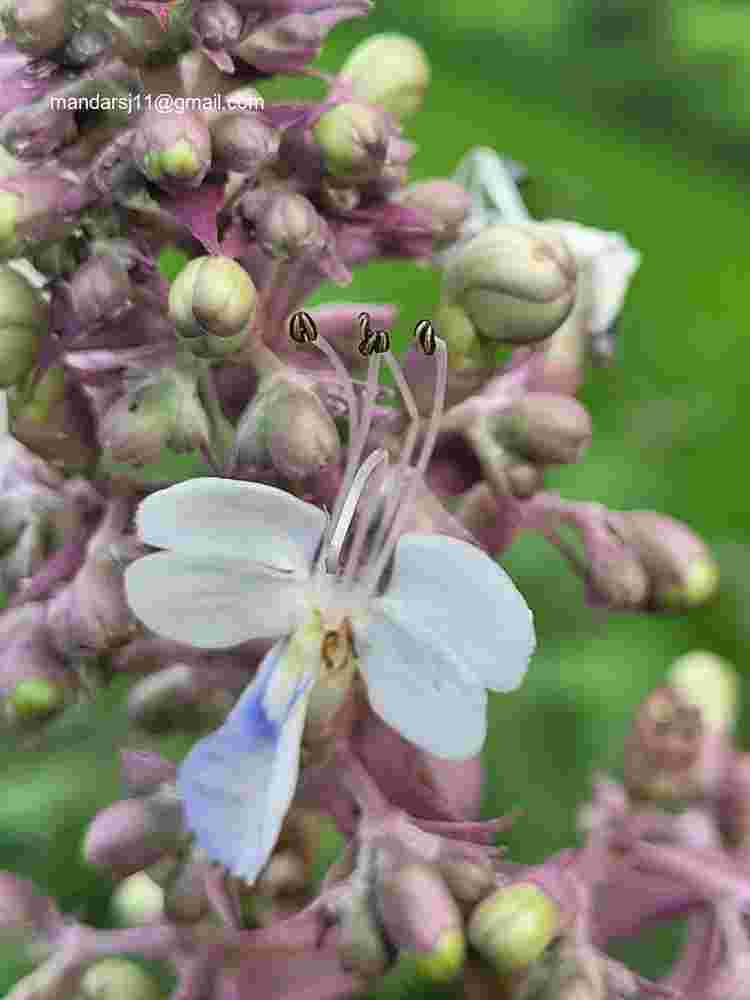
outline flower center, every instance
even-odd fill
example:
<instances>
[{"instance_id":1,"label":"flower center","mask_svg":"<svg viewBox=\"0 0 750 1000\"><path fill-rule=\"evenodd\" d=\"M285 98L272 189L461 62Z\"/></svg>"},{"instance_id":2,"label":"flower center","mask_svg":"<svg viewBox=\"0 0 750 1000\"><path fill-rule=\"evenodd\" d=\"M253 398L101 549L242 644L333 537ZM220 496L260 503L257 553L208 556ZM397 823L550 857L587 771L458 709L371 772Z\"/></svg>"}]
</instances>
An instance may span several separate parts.
<instances>
[{"instance_id":1,"label":"flower center","mask_svg":"<svg viewBox=\"0 0 750 1000\"><path fill-rule=\"evenodd\" d=\"M432 411L426 423L420 454L415 464L411 463L422 423L415 400L400 366L390 350L390 339L386 331L371 330L369 314L362 313L359 320L362 337L360 352L369 358L366 387L360 408L352 380L343 363L329 343L319 335L312 317L306 313L295 313L290 319L290 336L294 341L314 344L328 358L342 385L349 412L349 443L343 479L321 547L314 574L317 583L331 575L341 581L343 591L357 591L359 606L376 592L402 531L418 486L434 449L445 402L447 375L447 349L444 341L437 337L430 321L421 321L415 328L417 343L428 356L436 355L436 379ZM393 485L383 501L378 488L371 489L365 501L360 503L366 486L373 477L387 470L388 456L384 449L374 449L362 461L376 408L381 362L383 357L391 373L410 421L399 460L391 479ZM356 528L348 546L346 562L342 563L342 552L356 514ZM380 518L377 530L367 538L379 512Z\"/></svg>"}]
</instances>

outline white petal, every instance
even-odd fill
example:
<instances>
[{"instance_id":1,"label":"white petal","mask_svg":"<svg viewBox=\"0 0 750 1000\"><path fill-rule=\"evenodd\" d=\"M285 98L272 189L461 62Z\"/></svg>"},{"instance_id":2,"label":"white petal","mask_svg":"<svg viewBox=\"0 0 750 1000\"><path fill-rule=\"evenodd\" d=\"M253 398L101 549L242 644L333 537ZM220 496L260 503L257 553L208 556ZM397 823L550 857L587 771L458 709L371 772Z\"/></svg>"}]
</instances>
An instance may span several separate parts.
<instances>
[{"instance_id":1,"label":"white petal","mask_svg":"<svg viewBox=\"0 0 750 1000\"><path fill-rule=\"evenodd\" d=\"M247 688L221 728L195 745L179 768L177 785L185 810L188 825L212 860L222 863L235 875L252 883L272 852L297 784L301 738L312 675L297 675L292 685L284 676L287 640L281 640L266 656L255 679ZM283 688L287 689L286 697L280 703L278 693Z\"/></svg>"},{"instance_id":2,"label":"white petal","mask_svg":"<svg viewBox=\"0 0 750 1000\"><path fill-rule=\"evenodd\" d=\"M476 679L466 675L450 654L446 657L429 633L419 634L391 619L384 608L384 614L375 616L369 621L365 638L354 636L362 652L360 666L366 680L369 699L373 709L405 738L428 752L445 758L462 759L480 752L486 733L486 692Z\"/></svg>"},{"instance_id":3,"label":"white petal","mask_svg":"<svg viewBox=\"0 0 750 1000\"><path fill-rule=\"evenodd\" d=\"M303 614L306 583L293 577L259 569L237 561L193 557L171 552L157 552L137 560L125 570L125 586L128 603L140 620L159 635L201 648L227 648L254 638L274 638L290 633Z\"/></svg>"},{"instance_id":4,"label":"white petal","mask_svg":"<svg viewBox=\"0 0 750 1000\"><path fill-rule=\"evenodd\" d=\"M326 516L322 511L282 490L267 485L210 477L187 480L151 495L140 504L137 515L137 525L140 536L149 545L172 549L186 555L201 556L220 556L262 563L291 572L306 575L326 525Z\"/></svg>"},{"instance_id":5,"label":"white petal","mask_svg":"<svg viewBox=\"0 0 750 1000\"><path fill-rule=\"evenodd\" d=\"M374 607L381 606L389 618L414 635L426 635L443 658L452 660L458 670L474 676L481 685L495 691L511 691L521 683L535 645L532 613L510 578L498 564L477 547L449 536L407 534L401 538L396 548L393 574L386 593Z\"/></svg>"}]
</instances>

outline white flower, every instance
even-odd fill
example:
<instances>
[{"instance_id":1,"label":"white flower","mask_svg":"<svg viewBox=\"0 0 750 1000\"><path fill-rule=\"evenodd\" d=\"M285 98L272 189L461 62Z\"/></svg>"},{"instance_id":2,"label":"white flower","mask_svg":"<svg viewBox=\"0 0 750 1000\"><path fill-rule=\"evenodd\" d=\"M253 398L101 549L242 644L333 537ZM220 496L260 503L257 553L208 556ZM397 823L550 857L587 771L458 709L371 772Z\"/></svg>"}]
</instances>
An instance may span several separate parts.
<instances>
[{"instance_id":1,"label":"white flower","mask_svg":"<svg viewBox=\"0 0 750 1000\"><path fill-rule=\"evenodd\" d=\"M486 690L508 691L520 684L535 644L531 612L505 572L480 549L448 536L400 534L404 510L414 493L409 484L399 506L381 512L381 524L372 541L376 490L360 512L345 564L340 553L365 483L387 463L385 452L375 451L359 464L372 413L380 356L372 357L362 415L352 399L352 443L343 487L330 519L321 510L271 486L214 478L193 479L149 496L138 509L138 528L142 540L163 550L132 563L125 575L128 600L135 613L156 633L206 649L228 647L253 638L279 637L221 729L198 742L181 766L178 785L190 827L210 856L249 881L254 880L273 848L296 786L306 714L318 719L340 706L357 668L362 674L373 709L408 739L435 755L459 759L479 752L486 733ZM394 475L415 484L432 450L445 387L440 376L436 404L414 476L408 464L416 438L416 422ZM389 351L386 356L412 415L417 415L399 369ZM445 374L445 346L439 341L439 373ZM392 564L388 585L382 592L382 574ZM330 347L320 338L316 344L328 354Z\"/></svg>"}]
</instances>

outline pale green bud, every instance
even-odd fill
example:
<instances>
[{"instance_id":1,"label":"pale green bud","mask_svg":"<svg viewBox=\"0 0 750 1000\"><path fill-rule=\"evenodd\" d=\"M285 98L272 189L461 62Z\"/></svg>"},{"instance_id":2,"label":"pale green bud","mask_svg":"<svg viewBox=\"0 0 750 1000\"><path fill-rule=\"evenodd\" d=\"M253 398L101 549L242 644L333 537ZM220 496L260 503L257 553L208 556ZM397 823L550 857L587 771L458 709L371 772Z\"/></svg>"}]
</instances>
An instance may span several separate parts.
<instances>
[{"instance_id":1,"label":"pale green bud","mask_svg":"<svg viewBox=\"0 0 750 1000\"><path fill-rule=\"evenodd\" d=\"M462 367L467 360L478 360L481 355L481 341L474 326L469 317L463 309L455 305L444 303L438 307L434 317L434 325L439 335L446 343L448 351L448 362L450 367L454 369Z\"/></svg>"},{"instance_id":2,"label":"pale green bud","mask_svg":"<svg viewBox=\"0 0 750 1000\"><path fill-rule=\"evenodd\" d=\"M106 958L93 964L84 974L80 984L81 1000L160 1000L162 995L156 981L142 967L131 961L120 958Z\"/></svg>"},{"instance_id":3,"label":"pale green bud","mask_svg":"<svg viewBox=\"0 0 750 1000\"><path fill-rule=\"evenodd\" d=\"M35 56L42 56L60 47L72 29L71 6L70 0L14 0L4 5L2 12L2 22L8 36L20 50Z\"/></svg>"},{"instance_id":4,"label":"pale green bud","mask_svg":"<svg viewBox=\"0 0 750 1000\"><path fill-rule=\"evenodd\" d=\"M683 655L674 661L667 675L667 683L679 693L685 701L699 709L704 721L709 728L720 730L728 730L734 727L738 713L739 677L734 667L726 660L708 651L697 650Z\"/></svg>"},{"instance_id":5,"label":"pale green bud","mask_svg":"<svg viewBox=\"0 0 750 1000\"><path fill-rule=\"evenodd\" d=\"M391 963L388 949L367 895L362 894L353 897L339 915L340 925L340 942L338 948L338 955L343 967L367 978L373 978L381 975L387 970Z\"/></svg>"},{"instance_id":6,"label":"pale green bud","mask_svg":"<svg viewBox=\"0 0 750 1000\"><path fill-rule=\"evenodd\" d=\"M320 116L312 131L315 139L321 149L326 168L331 176L346 182L361 183L379 176L385 164L389 135L389 130L383 114L377 108L361 103L350 102L338 105Z\"/></svg>"},{"instance_id":7,"label":"pale green bud","mask_svg":"<svg viewBox=\"0 0 750 1000\"><path fill-rule=\"evenodd\" d=\"M146 872L140 871L124 879L117 887L111 898L111 908L116 923L121 926L138 926L151 923L162 918L164 911L164 891Z\"/></svg>"},{"instance_id":8,"label":"pale green bud","mask_svg":"<svg viewBox=\"0 0 750 1000\"><path fill-rule=\"evenodd\" d=\"M8 697L9 706L13 714L13 718L20 723L38 721L48 718L57 713L66 700L66 692L60 685L43 678L32 678L18 683Z\"/></svg>"},{"instance_id":9,"label":"pale green bud","mask_svg":"<svg viewBox=\"0 0 750 1000\"><path fill-rule=\"evenodd\" d=\"M508 974L525 968L539 958L560 930L561 916L560 909L552 899L534 884L521 882L508 886L499 888L475 909L468 924L468 940L500 974Z\"/></svg>"},{"instance_id":10,"label":"pale green bud","mask_svg":"<svg viewBox=\"0 0 750 1000\"><path fill-rule=\"evenodd\" d=\"M234 353L243 343L256 310L257 293L251 278L241 266L229 257L215 256L204 256L192 260L179 274L169 290L169 313L186 345L195 355L203 357L219 357Z\"/></svg>"},{"instance_id":11,"label":"pale green bud","mask_svg":"<svg viewBox=\"0 0 750 1000\"><path fill-rule=\"evenodd\" d=\"M355 98L380 106L400 118L414 114L420 107L430 79L430 68L426 53L418 43L407 36L393 33L371 36L355 48L341 68L340 75L349 79Z\"/></svg>"},{"instance_id":12,"label":"pale green bud","mask_svg":"<svg viewBox=\"0 0 750 1000\"><path fill-rule=\"evenodd\" d=\"M376 882L376 899L380 921L391 943L407 956L420 977L434 983L450 982L459 974L465 960L466 948L460 910L438 870L429 864L411 863L397 869Z\"/></svg>"},{"instance_id":13,"label":"pale green bud","mask_svg":"<svg viewBox=\"0 0 750 1000\"><path fill-rule=\"evenodd\" d=\"M447 261L444 277L444 297L447 303L461 307L480 334L492 340L516 344L533 343L547 338L559 328L573 307L576 293L576 266L573 256L564 241L555 234L542 232L534 225L512 225L499 223L486 228L462 247Z\"/></svg>"},{"instance_id":14,"label":"pale green bud","mask_svg":"<svg viewBox=\"0 0 750 1000\"><path fill-rule=\"evenodd\" d=\"M0 388L7 388L23 380L30 372L36 359L41 335L47 318L46 305L37 289L23 276L9 266L0 265Z\"/></svg>"}]
</instances>

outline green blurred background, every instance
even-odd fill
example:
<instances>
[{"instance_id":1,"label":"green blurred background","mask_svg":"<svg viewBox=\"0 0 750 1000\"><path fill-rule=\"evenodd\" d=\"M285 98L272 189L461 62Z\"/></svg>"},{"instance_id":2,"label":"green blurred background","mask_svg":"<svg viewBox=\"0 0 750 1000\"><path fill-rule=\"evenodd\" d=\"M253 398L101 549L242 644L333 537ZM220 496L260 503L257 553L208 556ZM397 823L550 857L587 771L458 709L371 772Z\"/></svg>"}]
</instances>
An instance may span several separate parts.
<instances>
[{"instance_id":1,"label":"green blurred background","mask_svg":"<svg viewBox=\"0 0 750 1000\"><path fill-rule=\"evenodd\" d=\"M524 191L534 215L575 220L624 233L644 258L621 321L620 358L612 370L592 372L582 395L594 417L596 437L582 465L556 474L549 483L571 497L595 499L613 507L659 509L690 523L715 548L723 575L720 595L709 607L685 617L606 616L583 607L582 588L553 549L532 537L517 542L505 562L537 616L539 648L522 690L493 700L485 815L521 806L523 814L505 840L514 860L533 862L575 840L575 805L587 796L592 770L619 768L622 739L632 712L675 656L698 647L727 656L743 673L750 632L745 606L750 535L744 482L750 423L746 210L748 195L746 156L750 138L750 3L682 0L506 0L501 5L479 0L432 0L428 11L408 0L379 0L377 12L367 20L337 28L325 49L320 65L335 70L356 41L377 30L400 30L420 39L429 53L435 75L424 109L406 131L419 145L412 175L417 179L449 174L469 146L489 145L527 164L531 179ZM123 726L117 688L55 729L50 747L20 755L5 749L0 788L0 866L29 876L59 897L64 908L98 924L107 921L112 884L80 861L80 835L95 810L119 795L115 741ZM405 263L377 263L357 275L351 290L324 289L317 298L397 302L403 334L435 307L436 275ZM650 975L662 971L679 935L667 930L620 951ZM13 980L19 969L11 963L0 968L0 992ZM750 745L750 704L745 705L742 739ZM418 996L420 991L393 984L392 996Z\"/></svg>"}]
</instances>

